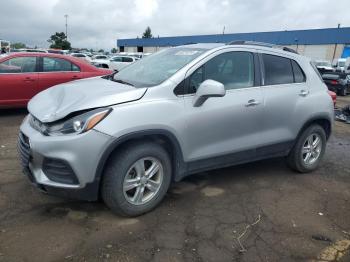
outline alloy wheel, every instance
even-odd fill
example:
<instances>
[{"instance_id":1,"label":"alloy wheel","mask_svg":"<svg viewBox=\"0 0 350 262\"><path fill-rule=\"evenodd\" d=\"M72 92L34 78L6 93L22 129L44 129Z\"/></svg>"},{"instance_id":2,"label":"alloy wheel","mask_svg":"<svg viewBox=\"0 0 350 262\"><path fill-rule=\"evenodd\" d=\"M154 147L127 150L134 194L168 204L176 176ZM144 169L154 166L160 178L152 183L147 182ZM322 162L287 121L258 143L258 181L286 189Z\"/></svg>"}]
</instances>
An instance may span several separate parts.
<instances>
[{"instance_id":1,"label":"alloy wheel","mask_svg":"<svg viewBox=\"0 0 350 262\"><path fill-rule=\"evenodd\" d=\"M161 163L158 159L151 157L147 157L138 160L134 163L128 171L124 179L123 185L123 189L124 195L127 201L134 205L141 205L146 203L153 199L157 194L162 184L164 174L163 167Z\"/></svg>"},{"instance_id":2,"label":"alloy wheel","mask_svg":"<svg viewBox=\"0 0 350 262\"><path fill-rule=\"evenodd\" d=\"M319 134L313 133L307 137L303 145L302 150L302 156L304 164L309 165L313 165L319 158L321 154L322 148L322 140Z\"/></svg>"}]
</instances>

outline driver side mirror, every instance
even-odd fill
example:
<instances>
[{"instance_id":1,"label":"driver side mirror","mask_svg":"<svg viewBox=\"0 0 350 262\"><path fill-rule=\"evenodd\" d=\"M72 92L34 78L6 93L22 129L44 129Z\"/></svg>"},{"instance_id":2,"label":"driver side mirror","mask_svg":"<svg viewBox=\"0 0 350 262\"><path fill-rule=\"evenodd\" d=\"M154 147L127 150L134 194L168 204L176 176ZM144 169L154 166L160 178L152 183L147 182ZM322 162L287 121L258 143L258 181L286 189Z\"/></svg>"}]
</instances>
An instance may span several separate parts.
<instances>
[{"instance_id":1,"label":"driver side mirror","mask_svg":"<svg viewBox=\"0 0 350 262\"><path fill-rule=\"evenodd\" d=\"M225 96L226 92L226 91L223 84L219 82L214 80L208 79L201 83L193 99L193 105L194 107L198 107L202 105L208 98L213 97L221 97Z\"/></svg>"}]
</instances>

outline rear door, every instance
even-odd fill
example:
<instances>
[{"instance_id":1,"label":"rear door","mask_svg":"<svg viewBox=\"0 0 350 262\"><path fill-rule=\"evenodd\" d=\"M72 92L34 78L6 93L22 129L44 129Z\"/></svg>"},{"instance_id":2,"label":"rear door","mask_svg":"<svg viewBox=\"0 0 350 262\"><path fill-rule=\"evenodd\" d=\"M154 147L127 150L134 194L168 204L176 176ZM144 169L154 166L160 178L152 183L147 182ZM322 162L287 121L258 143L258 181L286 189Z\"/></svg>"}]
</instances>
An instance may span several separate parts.
<instances>
[{"instance_id":1,"label":"rear door","mask_svg":"<svg viewBox=\"0 0 350 262\"><path fill-rule=\"evenodd\" d=\"M83 78L83 74L78 66L68 60L62 58L50 57L41 57L39 77L39 88L41 91L52 86L71 81Z\"/></svg>"},{"instance_id":2,"label":"rear door","mask_svg":"<svg viewBox=\"0 0 350 262\"><path fill-rule=\"evenodd\" d=\"M0 104L4 106L23 106L38 92L38 88L37 57L33 56L23 56L19 57L14 57L0 63Z\"/></svg>"},{"instance_id":3,"label":"rear door","mask_svg":"<svg viewBox=\"0 0 350 262\"><path fill-rule=\"evenodd\" d=\"M263 85L262 89L264 94L265 108L264 119L264 123L261 128L261 133L262 141L261 146L266 146L270 149L269 153L277 153L289 148L296 136L301 122L303 121L303 106L309 93L309 89L306 83L306 78L304 73L299 65L295 60L273 54L261 54L262 65L263 69Z\"/></svg>"},{"instance_id":4,"label":"rear door","mask_svg":"<svg viewBox=\"0 0 350 262\"><path fill-rule=\"evenodd\" d=\"M256 146L259 142L261 138L259 133L263 118L263 99L262 92L259 86L258 77L254 62L256 57L253 53L244 51L233 51L219 54L211 59L191 73L187 81L189 89L188 94L184 96L185 108L187 115L187 127L185 139L185 150L188 154L186 161L200 163L192 169L211 167L214 165L224 165L226 161L231 163L243 161L255 157ZM205 79L211 79L224 84L227 94L223 97L216 97L207 99L200 107L193 107L193 97L199 86ZM214 163L204 159L215 159ZM226 157L215 158L216 156L228 156Z\"/></svg>"}]
</instances>

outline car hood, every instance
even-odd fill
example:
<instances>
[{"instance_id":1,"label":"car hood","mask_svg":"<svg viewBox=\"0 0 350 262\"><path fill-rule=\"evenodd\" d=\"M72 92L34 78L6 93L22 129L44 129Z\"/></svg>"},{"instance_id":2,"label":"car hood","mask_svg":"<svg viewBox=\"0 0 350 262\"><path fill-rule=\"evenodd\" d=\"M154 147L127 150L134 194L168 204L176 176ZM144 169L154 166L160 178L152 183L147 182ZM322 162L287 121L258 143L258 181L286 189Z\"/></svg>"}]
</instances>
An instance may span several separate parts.
<instances>
[{"instance_id":1,"label":"car hood","mask_svg":"<svg viewBox=\"0 0 350 262\"><path fill-rule=\"evenodd\" d=\"M108 106L132 101L139 100L144 95L148 88L136 88L132 86L119 83L104 79L100 77L96 77L94 78L84 79L55 86L43 91L32 98L28 104L28 111L37 119L44 123L51 122L61 119L73 112L89 109Z\"/></svg>"}]
</instances>

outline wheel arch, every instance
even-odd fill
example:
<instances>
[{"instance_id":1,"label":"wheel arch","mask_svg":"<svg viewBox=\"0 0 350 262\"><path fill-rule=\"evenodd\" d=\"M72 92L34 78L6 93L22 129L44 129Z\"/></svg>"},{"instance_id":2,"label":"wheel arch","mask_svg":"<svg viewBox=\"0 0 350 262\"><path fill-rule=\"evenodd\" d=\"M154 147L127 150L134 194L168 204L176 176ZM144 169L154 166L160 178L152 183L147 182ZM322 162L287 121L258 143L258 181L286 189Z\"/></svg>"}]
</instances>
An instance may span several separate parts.
<instances>
[{"instance_id":1,"label":"wheel arch","mask_svg":"<svg viewBox=\"0 0 350 262\"><path fill-rule=\"evenodd\" d=\"M167 130L159 129L154 129L150 130L147 130L135 132L125 135L115 139L107 148L102 154L99 161L96 171L95 176L95 182L98 187L98 192L100 188L100 183L102 179L105 167L113 153L121 149L128 144L133 143L139 141L150 141L163 145L167 152L168 152L171 159L172 167L172 180L179 181L185 175L186 171L186 165L183 158L182 150L180 144L178 140L174 134Z\"/></svg>"},{"instance_id":2,"label":"wheel arch","mask_svg":"<svg viewBox=\"0 0 350 262\"><path fill-rule=\"evenodd\" d=\"M327 140L328 140L331 134L332 130L332 121L330 117L326 115L317 115L307 120L303 125L301 129L300 129L297 137L299 137L304 130L313 124L317 124L321 126L325 131Z\"/></svg>"}]
</instances>

